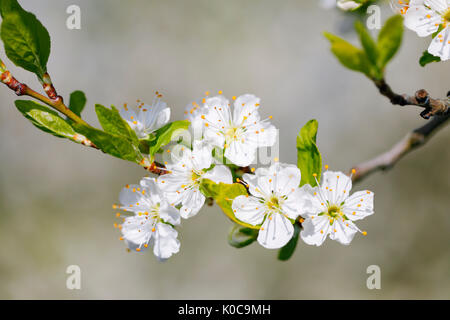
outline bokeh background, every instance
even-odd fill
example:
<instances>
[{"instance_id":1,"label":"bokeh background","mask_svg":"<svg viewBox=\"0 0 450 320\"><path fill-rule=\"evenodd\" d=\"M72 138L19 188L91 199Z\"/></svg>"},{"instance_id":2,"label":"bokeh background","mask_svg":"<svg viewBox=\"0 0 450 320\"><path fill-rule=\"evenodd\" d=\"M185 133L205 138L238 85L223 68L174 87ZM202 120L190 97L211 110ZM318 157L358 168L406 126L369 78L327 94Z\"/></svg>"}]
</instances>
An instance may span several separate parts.
<instances>
[{"instance_id":1,"label":"bokeh background","mask_svg":"<svg viewBox=\"0 0 450 320\"><path fill-rule=\"evenodd\" d=\"M112 298L135 299L337 299L450 298L449 128L444 128L424 147L409 155L388 173L378 173L357 185L356 189L369 189L375 192L375 214L358 224L369 232L367 237L357 235L349 248L329 240L320 249L300 243L296 252L289 262L277 262L275 251L266 250L256 243L244 249L231 248L225 239L231 224L217 207L206 208L196 217L184 222L180 229L182 250L166 263L158 263L152 254L127 253L113 224L116 220L111 206L124 184L137 182L146 173L136 165L106 156L99 152L43 133L32 126L14 107L15 95L5 87L0 87L0 299L108 299ZM21 5L36 14L50 32L53 45L48 67L59 93L68 98L71 91L79 89L86 92L88 98L85 119L98 126L93 109L95 103L120 105L138 99L151 101L155 90L162 91L173 112L173 119L181 119L185 105L209 91L222 90L229 96L251 92L262 98L262 114L274 116L274 124L280 128L280 157L283 162L296 163L295 137L302 125L311 118L319 119L318 143L325 161L332 169L345 170L384 151L412 129L424 123L417 108L392 106L363 75L345 70L329 52L329 46L321 33L327 29L355 42L354 33L342 33L351 25L339 11L322 9L317 1L227 0L134 1L105 0L21 0ZM387 70L387 78L396 91L412 93L419 88L427 88L433 96L444 96L449 89L450 62L420 67L417 60L429 42L406 30L403 47ZM66 290L66 267L73 264L80 265L82 272L82 290ZM382 290L367 290L366 267L379 264L382 274ZM82 30L68 30L66 9L71 3L81 6ZM35 77L7 62L15 75L35 88L40 87ZM392 14L385 4L382 13L383 22Z\"/></svg>"}]
</instances>

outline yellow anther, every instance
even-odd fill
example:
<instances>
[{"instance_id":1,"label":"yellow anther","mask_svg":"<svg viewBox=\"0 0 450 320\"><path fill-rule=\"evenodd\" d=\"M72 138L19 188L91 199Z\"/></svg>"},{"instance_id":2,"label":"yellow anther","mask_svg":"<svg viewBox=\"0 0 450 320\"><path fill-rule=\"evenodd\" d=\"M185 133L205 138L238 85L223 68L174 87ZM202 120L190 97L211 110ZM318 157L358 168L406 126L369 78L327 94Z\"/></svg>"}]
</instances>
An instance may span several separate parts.
<instances>
[{"instance_id":1,"label":"yellow anther","mask_svg":"<svg viewBox=\"0 0 450 320\"><path fill-rule=\"evenodd\" d=\"M251 171L252 173L255 172L255 168L251 168Z\"/></svg>"},{"instance_id":2,"label":"yellow anther","mask_svg":"<svg viewBox=\"0 0 450 320\"><path fill-rule=\"evenodd\" d=\"M221 90L217 92L219 93L218 94L220 95L224 92Z\"/></svg>"},{"instance_id":3,"label":"yellow anther","mask_svg":"<svg viewBox=\"0 0 450 320\"><path fill-rule=\"evenodd\" d=\"M324 167L327 171L329 167L330 166L326 165Z\"/></svg>"},{"instance_id":4,"label":"yellow anther","mask_svg":"<svg viewBox=\"0 0 450 320\"><path fill-rule=\"evenodd\" d=\"M233 95L232 100L236 100L236 96L234 96Z\"/></svg>"},{"instance_id":5,"label":"yellow anther","mask_svg":"<svg viewBox=\"0 0 450 320\"><path fill-rule=\"evenodd\" d=\"M276 156L274 159L274 162L278 162L279 160L278 156L277 158Z\"/></svg>"},{"instance_id":6,"label":"yellow anther","mask_svg":"<svg viewBox=\"0 0 450 320\"><path fill-rule=\"evenodd\" d=\"M364 231L361 233L365 236L368 234L366 233L368 232Z\"/></svg>"}]
</instances>

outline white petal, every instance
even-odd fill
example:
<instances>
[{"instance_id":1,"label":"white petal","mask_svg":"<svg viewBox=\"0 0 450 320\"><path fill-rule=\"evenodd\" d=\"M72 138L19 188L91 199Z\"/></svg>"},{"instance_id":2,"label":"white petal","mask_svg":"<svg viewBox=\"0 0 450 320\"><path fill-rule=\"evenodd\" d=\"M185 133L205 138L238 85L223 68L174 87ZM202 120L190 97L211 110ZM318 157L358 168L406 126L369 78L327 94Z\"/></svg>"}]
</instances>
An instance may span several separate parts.
<instances>
[{"instance_id":1,"label":"white petal","mask_svg":"<svg viewBox=\"0 0 450 320\"><path fill-rule=\"evenodd\" d=\"M303 229L300 234L301 237L304 242L310 245L314 245L318 246L322 245L330 231L330 226L329 219L324 216L313 216L306 219L302 224Z\"/></svg>"},{"instance_id":2,"label":"white petal","mask_svg":"<svg viewBox=\"0 0 450 320\"><path fill-rule=\"evenodd\" d=\"M206 143L202 141L194 141L193 146L193 150L191 156L191 161L193 165L193 167L197 170L206 169L210 167L212 163L212 150L210 146Z\"/></svg>"},{"instance_id":3,"label":"white petal","mask_svg":"<svg viewBox=\"0 0 450 320\"><path fill-rule=\"evenodd\" d=\"M181 186L186 186L190 184L190 181L188 173L183 174L179 172L173 172L175 173L165 174L161 176L157 179L157 184L160 189L164 192L174 192L179 191L179 192L183 191L184 188Z\"/></svg>"},{"instance_id":4,"label":"white petal","mask_svg":"<svg viewBox=\"0 0 450 320\"><path fill-rule=\"evenodd\" d=\"M230 170L227 166L223 165L215 165L215 167L211 170L205 173L202 177L203 178L209 179L215 182L216 183L220 183L231 184L233 183L232 179L232 175Z\"/></svg>"},{"instance_id":5,"label":"white petal","mask_svg":"<svg viewBox=\"0 0 450 320\"><path fill-rule=\"evenodd\" d=\"M432 41L428 49L428 52L433 55L436 56L440 57L442 61L445 61L450 59L450 26L448 26L440 32Z\"/></svg>"},{"instance_id":6,"label":"white petal","mask_svg":"<svg viewBox=\"0 0 450 320\"><path fill-rule=\"evenodd\" d=\"M146 196L150 192L146 189L146 195L143 194L142 195L143 187L140 185L126 185L128 186L122 189L119 195L119 200L121 204L121 209L132 212L144 212L148 210L152 205L157 203L151 203L151 198Z\"/></svg>"},{"instance_id":7,"label":"white petal","mask_svg":"<svg viewBox=\"0 0 450 320\"><path fill-rule=\"evenodd\" d=\"M250 165L255 160L256 154L256 146L252 145L245 141L238 140L231 142L229 146L227 146L224 154L226 158L230 160L235 165L244 167Z\"/></svg>"},{"instance_id":8,"label":"white petal","mask_svg":"<svg viewBox=\"0 0 450 320\"><path fill-rule=\"evenodd\" d=\"M160 216L164 221L165 222L170 223L174 225L179 225L180 223L180 214L179 210L172 206L167 203L167 201L163 201L165 202L161 204L159 211Z\"/></svg>"},{"instance_id":9,"label":"white petal","mask_svg":"<svg viewBox=\"0 0 450 320\"><path fill-rule=\"evenodd\" d=\"M157 116L156 121L153 128L152 129L153 131L158 129L162 127L168 123L170 119L170 115L171 113L170 108L164 108Z\"/></svg>"},{"instance_id":10,"label":"white petal","mask_svg":"<svg viewBox=\"0 0 450 320\"><path fill-rule=\"evenodd\" d=\"M351 242L355 234L359 231L355 225L350 221L344 221L340 220L334 222L330 229L330 239L335 240L344 245L349 245Z\"/></svg>"},{"instance_id":11,"label":"white petal","mask_svg":"<svg viewBox=\"0 0 450 320\"><path fill-rule=\"evenodd\" d=\"M406 27L414 31L421 37L425 37L437 31L439 25L441 21L441 16L433 10L428 9L423 6L415 6L409 8L406 13L404 23Z\"/></svg>"},{"instance_id":12,"label":"white petal","mask_svg":"<svg viewBox=\"0 0 450 320\"><path fill-rule=\"evenodd\" d=\"M373 203L374 199L374 193L370 191L364 190L366 191L362 191L356 192L347 199L343 205L342 209L345 214L349 219L354 221L362 219L374 213L373 209L374 207Z\"/></svg>"},{"instance_id":13,"label":"white petal","mask_svg":"<svg viewBox=\"0 0 450 320\"><path fill-rule=\"evenodd\" d=\"M287 195L296 190L300 184L301 177L301 173L297 166L293 165L279 163L275 163L272 167L276 170L275 185L275 191L280 195Z\"/></svg>"},{"instance_id":14,"label":"white petal","mask_svg":"<svg viewBox=\"0 0 450 320\"><path fill-rule=\"evenodd\" d=\"M265 207L258 198L250 196L241 195L235 198L232 203L232 208L236 218L246 223L253 225L258 225L262 223L264 218L266 208Z\"/></svg>"},{"instance_id":15,"label":"white petal","mask_svg":"<svg viewBox=\"0 0 450 320\"><path fill-rule=\"evenodd\" d=\"M270 249L277 249L282 247L287 244L292 237L294 233L294 228L291 222L286 218L279 214L275 213L270 216L266 218L259 232L257 240L263 247Z\"/></svg>"},{"instance_id":16,"label":"white petal","mask_svg":"<svg viewBox=\"0 0 450 320\"><path fill-rule=\"evenodd\" d=\"M208 111L205 115L205 122L210 124L213 126L220 127L220 124L229 124L231 121L231 114L228 100L222 96L217 96L206 99L205 104L205 111Z\"/></svg>"},{"instance_id":17,"label":"white petal","mask_svg":"<svg viewBox=\"0 0 450 320\"><path fill-rule=\"evenodd\" d=\"M443 13L448 9L448 4L447 0L425 0L424 3L426 5L430 7L431 9L436 11L442 14Z\"/></svg>"},{"instance_id":18,"label":"white petal","mask_svg":"<svg viewBox=\"0 0 450 320\"><path fill-rule=\"evenodd\" d=\"M322 176L321 186L322 192L326 198L330 201L331 204L339 205L347 198L352 187L352 183L350 178L342 172L325 171Z\"/></svg>"},{"instance_id":19,"label":"white petal","mask_svg":"<svg viewBox=\"0 0 450 320\"><path fill-rule=\"evenodd\" d=\"M192 217L196 215L200 210L204 204L205 200L205 196L196 188L187 190L183 193L182 206L180 209L180 214L182 218L187 219Z\"/></svg>"},{"instance_id":20,"label":"white petal","mask_svg":"<svg viewBox=\"0 0 450 320\"><path fill-rule=\"evenodd\" d=\"M282 201L281 208L282 212L289 216L289 218L294 219L295 219L304 212L304 208L306 200L306 198L309 198L302 189L298 188L297 187L294 191L289 194L287 199L283 202Z\"/></svg>"},{"instance_id":21,"label":"white petal","mask_svg":"<svg viewBox=\"0 0 450 320\"><path fill-rule=\"evenodd\" d=\"M258 186L258 178L263 175L253 174L244 174L243 177L243 181L247 183L248 185L249 190L250 194L256 197L266 198L268 195L262 192ZM255 173L259 173L263 172L258 169L257 169ZM263 171L266 172L270 172L267 170Z\"/></svg>"},{"instance_id":22,"label":"white petal","mask_svg":"<svg viewBox=\"0 0 450 320\"><path fill-rule=\"evenodd\" d=\"M278 130L274 126L267 122L260 122L248 128L245 134L245 139L249 141L250 143L255 145L259 147L271 147L276 143L276 139L278 135Z\"/></svg>"},{"instance_id":23,"label":"white petal","mask_svg":"<svg viewBox=\"0 0 450 320\"><path fill-rule=\"evenodd\" d=\"M174 254L179 252L180 247L180 243L177 238L178 232L170 226L166 224L162 223L158 223L156 229L154 241L153 246L153 251L156 257L158 257L161 261L170 258Z\"/></svg>"},{"instance_id":24,"label":"white petal","mask_svg":"<svg viewBox=\"0 0 450 320\"><path fill-rule=\"evenodd\" d=\"M298 197L301 199L299 200L300 206L300 213L303 217L314 216L327 210L325 200L322 199L320 195L321 192L318 186L313 188L308 184L306 184L299 189L299 193Z\"/></svg>"},{"instance_id":25,"label":"white petal","mask_svg":"<svg viewBox=\"0 0 450 320\"><path fill-rule=\"evenodd\" d=\"M140 216L136 215L136 216L127 217L122 225L121 231L125 241L130 249L134 249L138 248L145 249L144 244L148 243L149 240L152 236L152 225L151 220L149 220L147 216Z\"/></svg>"},{"instance_id":26,"label":"white petal","mask_svg":"<svg viewBox=\"0 0 450 320\"><path fill-rule=\"evenodd\" d=\"M257 110L259 105L260 99L252 94L245 94L240 96L236 99L234 104L233 121L235 125L239 126L243 125L245 126L255 122L259 122L259 113Z\"/></svg>"}]
</instances>

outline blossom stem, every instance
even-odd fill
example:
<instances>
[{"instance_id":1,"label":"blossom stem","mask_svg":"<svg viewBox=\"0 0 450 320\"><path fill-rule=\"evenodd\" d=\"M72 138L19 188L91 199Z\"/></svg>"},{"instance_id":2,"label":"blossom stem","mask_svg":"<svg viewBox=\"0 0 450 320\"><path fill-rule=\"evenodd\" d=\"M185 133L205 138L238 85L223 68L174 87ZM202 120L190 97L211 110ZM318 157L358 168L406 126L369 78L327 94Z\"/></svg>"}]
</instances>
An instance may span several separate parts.
<instances>
[{"instance_id":1,"label":"blossom stem","mask_svg":"<svg viewBox=\"0 0 450 320\"><path fill-rule=\"evenodd\" d=\"M6 70L4 63L0 61L1 68L0 69L1 73L0 78L1 82L3 83L16 93L17 96L29 96L36 99L57 110L63 114L76 123L87 125L87 123L74 113L65 105L61 96L56 95L56 91L54 89L48 89L49 98L48 98L35 91L25 84L20 82L15 78L11 75L10 71Z\"/></svg>"}]
</instances>

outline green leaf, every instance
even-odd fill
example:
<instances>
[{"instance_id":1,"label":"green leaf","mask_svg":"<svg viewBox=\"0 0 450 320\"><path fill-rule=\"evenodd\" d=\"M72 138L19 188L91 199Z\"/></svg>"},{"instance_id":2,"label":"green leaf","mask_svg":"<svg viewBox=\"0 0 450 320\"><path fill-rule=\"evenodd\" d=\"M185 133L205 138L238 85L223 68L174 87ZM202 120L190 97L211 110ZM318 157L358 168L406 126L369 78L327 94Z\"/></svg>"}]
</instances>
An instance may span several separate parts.
<instances>
[{"instance_id":1,"label":"green leaf","mask_svg":"<svg viewBox=\"0 0 450 320\"><path fill-rule=\"evenodd\" d=\"M378 55L378 61L377 63L380 69L383 70L387 64L393 57L397 52L401 45L403 36L403 17L400 15L395 15L388 19L379 33L378 38L377 45L379 54Z\"/></svg>"},{"instance_id":2,"label":"green leaf","mask_svg":"<svg viewBox=\"0 0 450 320\"><path fill-rule=\"evenodd\" d=\"M419 61L419 64L423 67L430 63L435 62L439 62L441 61L440 57L432 55L428 51L424 51L422 56L421 57Z\"/></svg>"},{"instance_id":3,"label":"green leaf","mask_svg":"<svg viewBox=\"0 0 450 320\"><path fill-rule=\"evenodd\" d=\"M355 29L358 35L363 48L364 48L366 54L372 64L372 65L376 66L377 62L377 46L375 42L367 30L364 26L360 21L356 21L355 24Z\"/></svg>"},{"instance_id":4,"label":"green leaf","mask_svg":"<svg viewBox=\"0 0 450 320\"><path fill-rule=\"evenodd\" d=\"M283 247L279 250L278 257L279 260L285 261L291 258L291 257L295 251L298 242L299 236L301 229L300 225L296 222L294 225L294 234L290 241Z\"/></svg>"},{"instance_id":5,"label":"green leaf","mask_svg":"<svg viewBox=\"0 0 450 320\"><path fill-rule=\"evenodd\" d=\"M258 235L258 230L245 227L235 224L231 229L228 236L228 243L232 246L236 248L242 248L249 245L255 241L257 239Z\"/></svg>"},{"instance_id":6,"label":"green leaf","mask_svg":"<svg viewBox=\"0 0 450 320\"><path fill-rule=\"evenodd\" d=\"M318 181L320 181L320 177L322 166L322 160L321 155L316 144L316 139L318 127L318 122L315 120L309 120L300 131L297 137L297 165L301 172L301 181L300 186L307 184L309 184L313 187L317 185L316 181L313 174L317 174Z\"/></svg>"},{"instance_id":7,"label":"green leaf","mask_svg":"<svg viewBox=\"0 0 450 320\"><path fill-rule=\"evenodd\" d=\"M73 129L68 122L59 116L58 114L47 107L39 104L33 101L27 100L16 100L15 104L18 110L38 128L57 137L63 138L67 138L73 140L76 133Z\"/></svg>"},{"instance_id":8,"label":"green leaf","mask_svg":"<svg viewBox=\"0 0 450 320\"><path fill-rule=\"evenodd\" d=\"M95 110L102 128L108 133L115 135L124 137L130 140L134 145L138 145L139 141L134 130L132 130L128 124L120 115L119 111L113 106L109 109L99 104L95 104Z\"/></svg>"},{"instance_id":9,"label":"green leaf","mask_svg":"<svg viewBox=\"0 0 450 320\"><path fill-rule=\"evenodd\" d=\"M236 223L242 226L252 229L258 229L261 227L251 225L243 222L237 219L234 214L232 208L232 203L235 198L240 195L248 195L246 188L241 184L237 183L229 184L221 183L217 184L213 181L208 179L203 179L200 186L200 191L207 197L212 197L217 204L230 219Z\"/></svg>"},{"instance_id":10,"label":"green leaf","mask_svg":"<svg viewBox=\"0 0 450 320\"><path fill-rule=\"evenodd\" d=\"M11 61L16 65L36 74L41 80L47 71L47 63L50 53L50 37L48 32L45 28L35 16L35 15L22 9L16 0L2 0L0 8L3 19L0 34L4 44L6 54Z\"/></svg>"},{"instance_id":11,"label":"green leaf","mask_svg":"<svg viewBox=\"0 0 450 320\"><path fill-rule=\"evenodd\" d=\"M86 104L87 99L86 98L84 92L80 91L73 91L70 96L69 109L76 114L76 115L81 116L81 112L82 112Z\"/></svg>"},{"instance_id":12,"label":"green leaf","mask_svg":"<svg viewBox=\"0 0 450 320\"><path fill-rule=\"evenodd\" d=\"M130 140L124 137L111 134L86 125L76 123L72 125L78 133L82 134L94 143L100 150L115 157L134 162L139 162L142 158L142 156L138 149L130 141Z\"/></svg>"},{"instance_id":13,"label":"green leaf","mask_svg":"<svg viewBox=\"0 0 450 320\"><path fill-rule=\"evenodd\" d=\"M163 147L170 143L170 142L174 140L185 131L186 131L191 123L187 120L179 120L181 121L176 121L169 123L157 130L154 134L154 138L150 141L148 141L149 151L149 155L152 157Z\"/></svg>"},{"instance_id":14,"label":"green leaf","mask_svg":"<svg viewBox=\"0 0 450 320\"><path fill-rule=\"evenodd\" d=\"M324 34L326 38L330 41L331 45L331 50L341 63L343 65L349 69L361 72L370 77L372 76L371 63L365 52L358 48L341 38L330 33L325 32Z\"/></svg>"}]
</instances>

